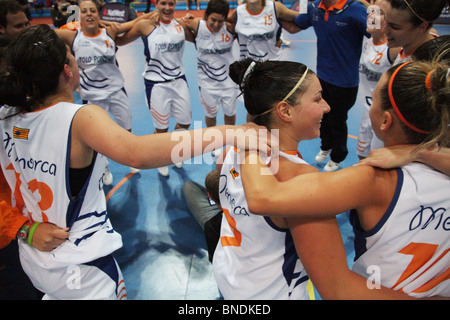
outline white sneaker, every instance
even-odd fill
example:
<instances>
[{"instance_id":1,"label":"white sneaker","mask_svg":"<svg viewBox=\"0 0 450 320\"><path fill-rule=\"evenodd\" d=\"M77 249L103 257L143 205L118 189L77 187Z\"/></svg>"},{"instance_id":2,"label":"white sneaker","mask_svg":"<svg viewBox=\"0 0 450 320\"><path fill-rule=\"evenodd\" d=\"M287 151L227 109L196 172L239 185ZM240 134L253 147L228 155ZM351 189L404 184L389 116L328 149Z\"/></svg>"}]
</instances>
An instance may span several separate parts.
<instances>
[{"instance_id":1,"label":"white sneaker","mask_svg":"<svg viewBox=\"0 0 450 320\"><path fill-rule=\"evenodd\" d=\"M291 42L284 39L280 39L282 40L282 46L289 47L291 44Z\"/></svg>"},{"instance_id":2,"label":"white sneaker","mask_svg":"<svg viewBox=\"0 0 450 320\"><path fill-rule=\"evenodd\" d=\"M320 150L320 152L316 155L315 160L317 162L321 162L325 161L330 154L332 150L331 149L329 150Z\"/></svg>"},{"instance_id":3,"label":"white sneaker","mask_svg":"<svg viewBox=\"0 0 450 320\"><path fill-rule=\"evenodd\" d=\"M177 168L181 168L183 166L183 162L179 162L181 163L175 163L175 165Z\"/></svg>"},{"instance_id":4,"label":"white sneaker","mask_svg":"<svg viewBox=\"0 0 450 320\"><path fill-rule=\"evenodd\" d=\"M113 176L110 171L109 168L108 163L105 167L105 172L103 176L103 184L106 185L111 185L113 181Z\"/></svg>"},{"instance_id":5,"label":"white sneaker","mask_svg":"<svg viewBox=\"0 0 450 320\"><path fill-rule=\"evenodd\" d=\"M340 166L342 162L338 162L338 163L335 162L330 159L326 165L325 164L324 171L327 172L333 172L339 169Z\"/></svg>"},{"instance_id":6,"label":"white sneaker","mask_svg":"<svg viewBox=\"0 0 450 320\"><path fill-rule=\"evenodd\" d=\"M140 172L141 169L130 167L130 171L133 173L137 173Z\"/></svg>"},{"instance_id":7,"label":"white sneaker","mask_svg":"<svg viewBox=\"0 0 450 320\"><path fill-rule=\"evenodd\" d=\"M160 174L165 177L167 177L169 174L169 170L168 166L166 166L158 168L158 170L159 174Z\"/></svg>"}]
</instances>

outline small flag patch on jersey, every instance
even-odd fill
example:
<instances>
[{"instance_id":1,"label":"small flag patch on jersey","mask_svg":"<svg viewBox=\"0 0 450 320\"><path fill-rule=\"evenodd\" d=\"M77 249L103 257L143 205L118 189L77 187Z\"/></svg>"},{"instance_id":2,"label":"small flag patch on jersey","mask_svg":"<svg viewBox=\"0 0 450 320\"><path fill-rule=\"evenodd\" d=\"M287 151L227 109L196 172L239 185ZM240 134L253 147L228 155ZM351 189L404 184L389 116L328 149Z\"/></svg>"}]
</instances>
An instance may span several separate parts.
<instances>
[{"instance_id":1,"label":"small flag patch on jersey","mask_svg":"<svg viewBox=\"0 0 450 320\"><path fill-rule=\"evenodd\" d=\"M21 139L28 140L29 133L30 129L25 129L14 126L13 131L13 137L16 138Z\"/></svg>"},{"instance_id":2,"label":"small flag patch on jersey","mask_svg":"<svg viewBox=\"0 0 450 320\"><path fill-rule=\"evenodd\" d=\"M239 173L234 169L236 168L232 168L230 171L231 175L232 175L233 179L239 176Z\"/></svg>"}]
</instances>

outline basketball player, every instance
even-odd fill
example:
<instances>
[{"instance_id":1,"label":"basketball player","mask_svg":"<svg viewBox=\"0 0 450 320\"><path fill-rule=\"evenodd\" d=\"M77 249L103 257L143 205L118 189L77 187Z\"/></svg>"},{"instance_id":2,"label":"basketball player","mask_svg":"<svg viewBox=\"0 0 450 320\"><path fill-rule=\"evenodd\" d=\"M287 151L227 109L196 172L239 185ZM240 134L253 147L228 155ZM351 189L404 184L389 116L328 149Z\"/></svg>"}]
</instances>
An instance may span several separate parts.
<instances>
[{"instance_id":1,"label":"basketball player","mask_svg":"<svg viewBox=\"0 0 450 320\"><path fill-rule=\"evenodd\" d=\"M268 0L250 0L245 3L240 5L230 14L229 21L235 25L235 30L240 48L240 58L242 59L247 57L252 59L261 61L268 60L280 60L282 52L280 39L282 26L279 20L294 21L298 14L296 11L289 9L280 2Z\"/></svg>"},{"instance_id":2,"label":"basketball player","mask_svg":"<svg viewBox=\"0 0 450 320\"><path fill-rule=\"evenodd\" d=\"M116 57L117 47L115 41L120 34L129 30L136 21L127 22L123 24L118 28L112 26L100 27L100 20L99 9L94 1L90 0L83 0L79 2L80 14L80 27L75 32L69 29L56 29L57 34L64 39L66 43L72 50L79 66L80 74L80 95L84 103L96 104L111 113L116 122L125 129L131 132L132 128L132 117L127 94L124 85L124 79L119 67ZM113 177L109 169L108 165L106 165L104 179L104 184L109 186L113 181ZM134 172L138 171L136 168L130 168ZM125 41L120 44L124 45Z\"/></svg>"},{"instance_id":3,"label":"basketball player","mask_svg":"<svg viewBox=\"0 0 450 320\"><path fill-rule=\"evenodd\" d=\"M406 62L411 60L411 56L420 45L438 36L436 32L432 27L433 21L439 17L445 6L450 2L446 0L426 1L428 0L384 0L377 3L384 12L386 22L382 30L386 35L389 47L401 47L399 55L394 63L395 64Z\"/></svg>"},{"instance_id":4,"label":"basketball player","mask_svg":"<svg viewBox=\"0 0 450 320\"><path fill-rule=\"evenodd\" d=\"M14 194L13 205L35 225L44 222L50 222L61 228L69 228L69 238L52 252L42 252L24 241L18 241L22 266L36 288L45 293L44 299L126 299L126 291L119 267L111 254L123 245L121 237L113 228L108 216L105 197L102 184L106 157L122 164L143 169L153 168L172 163L172 150L180 144L179 140L172 140L171 134L136 136L115 123L105 110L95 105L74 105L73 91L79 86L79 70L75 59L65 44L48 25L36 25L22 32L11 44L7 53L8 72L0 78L0 104L15 107L1 107L0 112L0 133L4 142L0 154L0 162L7 181ZM183 136L190 143L183 160L200 154L208 147L220 148L226 143L235 144L245 142L225 133L234 126L221 126L215 128L186 131ZM221 134L222 141L201 142L201 148L194 148L194 137L203 136L208 129ZM254 127L248 134L255 134ZM251 126L243 124L243 129Z\"/></svg>"},{"instance_id":5,"label":"basketball player","mask_svg":"<svg viewBox=\"0 0 450 320\"><path fill-rule=\"evenodd\" d=\"M172 116L176 121L175 130L185 130L189 128L192 119L190 94L182 60L184 50L185 40L193 42L193 34L187 28L184 22L174 18L176 0L156 0L156 9L159 15L159 21L155 22L145 19L136 23L131 30L121 37L122 41L129 42L141 37L144 43L145 69L143 74L146 91L146 100L152 116L155 133L163 133L169 131L169 121ZM162 176L169 176L169 168L165 166L157 169ZM183 163L177 163L176 167L181 167Z\"/></svg>"},{"instance_id":6,"label":"basketball player","mask_svg":"<svg viewBox=\"0 0 450 320\"><path fill-rule=\"evenodd\" d=\"M219 243L214 253L213 264L216 280L225 299L308 299L307 282L308 277L295 251L290 219L257 216L249 209L244 188L246 181L241 178L242 169L239 153L231 149L226 154L221 170L219 189L220 201L223 211ZM248 112L254 116L255 122L272 130L279 130L280 158L265 158L265 163L270 162L270 166L277 169L275 175L278 181L285 181L298 175L313 173L319 171L302 160L298 150L299 141L317 138L320 133L320 125L323 115L331 109L321 97L321 88L317 76L300 63L281 61L269 61L252 63L247 59L231 65L230 76L241 85ZM322 250L312 239L320 235L326 235L333 238L340 235L337 223L334 217L318 219L316 225L311 228L311 223L305 219L302 228L303 241L294 243L297 249L306 247L314 251ZM407 296L382 287L378 292L367 290L363 294L372 298L403 298ZM359 285L365 286L366 280L350 272ZM342 239L334 241L334 246L344 251ZM344 254L344 261L336 261L340 267L348 269Z\"/></svg>"},{"instance_id":7,"label":"basketball player","mask_svg":"<svg viewBox=\"0 0 450 320\"><path fill-rule=\"evenodd\" d=\"M314 218L327 217L353 209L351 215L355 233L355 263L352 270L369 279L376 272L376 283L418 298L438 296L450 297L449 274L449 252L450 239L446 226L450 205L448 195L450 187L450 177L422 163L412 163L396 169L385 170L364 166L350 167L335 173L308 174L280 183L272 176L258 174L263 165L248 165L246 160L242 173L249 208L252 212L271 216L298 217L309 218L314 225ZM380 79L374 92L370 116L375 133L387 147L408 144L419 144L420 149L434 146L438 142L448 146L449 106L449 66L444 63L426 63L413 61L390 68ZM360 289L330 266L328 261L342 258L343 253L339 253L333 249L333 238L310 239L322 248L322 254L303 248L298 253L314 284L328 296L348 292L350 297ZM301 229L294 225L292 229L295 239L302 240Z\"/></svg>"},{"instance_id":8,"label":"basketball player","mask_svg":"<svg viewBox=\"0 0 450 320\"><path fill-rule=\"evenodd\" d=\"M384 18L384 14L379 7L374 7L375 9L368 17L368 23L372 22L374 23L368 26L367 31L372 37L363 39L363 47L359 66L360 72L360 92L363 96L366 109L364 113L360 124L357 147L357 154L360 159L367 157L371 150L383 147L382 142L374 135L369 118L369 111L372 101L372 93L379 79L383 73L391 67L398 55L400 48L390 48L387 44L387 37L381 30L381 26L385 23ZM379 0L374 2L374 6L378 6Z\"/></svg>"},{"instance_id":9,"label":"basketball player","mask_svg":"<svg viewBox=\"0 0 450 320\"><path fill-rule=\"evenodd\" d=\"M285 219L271 219L255 215L247 209L246 196L243 189L239 163L240 154L229 147L224 154L223 164L218 166L221 173L219 184L220 203L223 211L220 233L220 239L213 256L213 269L219 289L225 299L309 299L307 284L309 279L296 253L288 226ZM277 177L282 180L286 180L295 175L318 170L304 162L297 150L299 141L316 138L319 134L320 122L324 113L329 112L329 107L325 101L321 99L321 88L316 76L303 64L285 61L273 61L255 62L250 59L245 59L230 65L230 77L239 84L243 93L246 108L256 123L279 131L280 159L274 159L273 163L279 161Z\"/></svg>"},{"instance_id":10,"label":"basketball player","mask_svg":"<svg viewBox=\"0 0 450 320\"><path fill-rule=\"evenodd\" d=\"M237 86L229 77L229 65L235 60L232 49L235 37L231 26L227 26L225 22L229 11L229 5L227 1L223 0L213 0L208 3L206 10L204 19L196 18L188 14L184 19L188 28L194 33L197 52L197 59L198 81L202 106L205 111L205 122L207 127L215 126L217 114L221 106L224 114L224 123L233 125L236 121L236 102L238 94L238 90ZM221 150L215 150L213 155L217 156Z\"/></svg>"}]
</instances>

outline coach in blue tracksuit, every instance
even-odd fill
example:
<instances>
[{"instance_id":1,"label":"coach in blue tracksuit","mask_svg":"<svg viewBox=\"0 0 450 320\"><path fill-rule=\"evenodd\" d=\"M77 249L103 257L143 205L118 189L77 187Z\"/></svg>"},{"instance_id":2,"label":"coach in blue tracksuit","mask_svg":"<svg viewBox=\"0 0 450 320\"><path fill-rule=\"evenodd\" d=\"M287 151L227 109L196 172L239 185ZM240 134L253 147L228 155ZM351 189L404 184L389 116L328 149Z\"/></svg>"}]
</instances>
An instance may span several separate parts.
<instances>
[{"instance_id":1,"label":"coach in blue tracksuit","mask_svg":"<svg viewBox=\"0 0 450 320\"><path fill-rule=\"evenodd\" d=\"M324 166L325 171L336 171L348 154L347 143L347 115L350 108L354 105L357 95L359 80L359 62L362 49L362 42L364 35L371 36L366 32L367 22L367 8L360 1L346 0L316 0L308 4L308 10L306 14L299 14L295 21L296 26L303 30L313 26L317 37L317 75L320 80L323 91L323 97L331 107L331 111L324 115L321 128L321 150L316 157L317 162L325 161L329 155L331 160Z\"/></svg>"}]
</instances>

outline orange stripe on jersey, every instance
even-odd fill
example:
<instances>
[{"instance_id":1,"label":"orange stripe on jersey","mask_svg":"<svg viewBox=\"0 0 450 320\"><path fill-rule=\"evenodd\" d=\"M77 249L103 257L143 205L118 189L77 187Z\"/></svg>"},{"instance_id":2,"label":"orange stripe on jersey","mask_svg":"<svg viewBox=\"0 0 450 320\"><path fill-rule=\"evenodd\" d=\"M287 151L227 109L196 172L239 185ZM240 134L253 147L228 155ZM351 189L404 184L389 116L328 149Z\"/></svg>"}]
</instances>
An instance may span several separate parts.
<instances>
[{"instance_id":1,"label":"orange stripe on jersey","mask_svg":"<svg viewBox=\"0 0 450 320\"><path fill-rule=\"evenodd\" d=\"M411 261L396 283L392 288L396 291L395 287L400 284L432 259L434 254L438 247L438 245L425 243L415 243L413 242L408 245L398 252L407 255L412 255L413 257ZM448 269L437 277L431 280L427 283L413 291L415 293L420 293L425 292L430 290L440 283L446 280L450 279L450 269ZM433 262L424 272L430 268L445 256L450 250L450 249L446 249L443 254L436 258ZM421 275L417 276L420 277Z\"/></svg>"},{"instance_id":2,"label":"orange stripe on jersey","mask_svg":"<svg viewBox=\"0 0 450 320\"><path fill-rule=\"evenodd\" d=\"M230 214L228 210L224 208L223 207L223 212L226 219L234 235L234 237L228 236L223 236L220 238L222 247L231 246L235 246L239 247L241 244L242 238L242 234L237 230L236 226L236 222Z\"/></svg>"},{"instance_id":3,"label":"orange stripe on jersey","mask_svg":"<svg viewBox=\"0 0 450 320\"><path fill-rule=\"evenodd\" d=\"M437 277L431 280L427 283L412 292L416 293L419 293L426 292L430 290L442 282L450 279L450 268L448 268L448 269ZM427 270L432 267L435 263L443 258L450 250L450 249L446 249L444 253L439 256L436 260Z\"/></svg>"}]
</instances>

